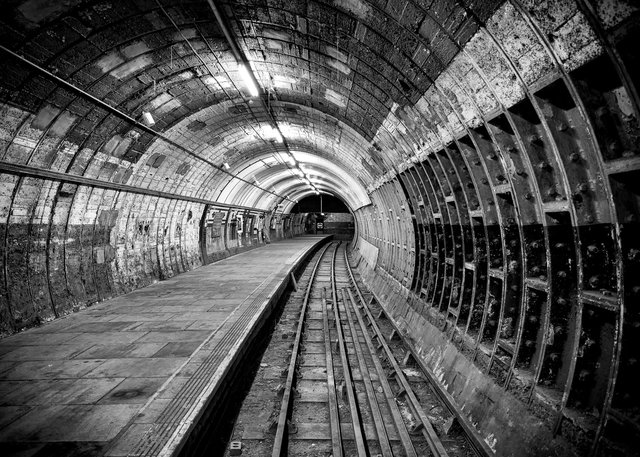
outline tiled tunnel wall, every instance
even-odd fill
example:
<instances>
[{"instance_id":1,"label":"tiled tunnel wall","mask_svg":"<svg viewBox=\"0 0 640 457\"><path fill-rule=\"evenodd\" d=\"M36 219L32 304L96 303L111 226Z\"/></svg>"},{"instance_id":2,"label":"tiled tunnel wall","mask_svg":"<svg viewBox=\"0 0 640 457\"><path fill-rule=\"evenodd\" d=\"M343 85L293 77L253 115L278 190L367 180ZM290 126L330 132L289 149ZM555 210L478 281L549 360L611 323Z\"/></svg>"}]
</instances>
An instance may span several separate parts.
<instances>
[{"instance_id":1,"label":"tiled tunnel wall","mask_svg":"<svg viewBox=\"0 0 640 457\"><path fill-rule=\"evenodd\" d=\"M6 334L39 324L95 303L192 269L203 264L218 260L264 243L263 227L268 233L271 241L303 233L304 227L303 215L275 215L215 207L186 201L40 179L2 174L0 178L0 194L9 204L1 208L0 236L4 243L2 262L3 279L0 283L0 303L2 332Z\"/></svg>"},{"instance_id":2,"label":"tiled tunnel wall","mask_svg":"<svg viewBox=\"0 0 640 457\"><path fill-rule=\"evenodd\" d=\"M247 0L219 2L266 95L269 112L279 123L290 148L330 160L366 186L371 203L353 209L356 222L355 254L361 273L466 421L477 429L489 452L504 455L627 455L640 434L640 398L632 383L640 376L637 359L640 330L639 158L638 93L638 7L629 1L561 0L371 0L297 1ZM217 204L230 177L221 165L228 163L232 173L263 160L253 179L262 183L285 165L263 157L285 151L260 136L269 116L243 97L232 54L205 1L87 1L50 3L43 0L12 1L0 28L1 45L43 68L39 70L3 50L0 66L0 309L3 332L12 332L261 243L264 231L273 239L299 233L305 227L301 216L283 215L270 188L254 200L248 184L235 195L245 200ZM138 123L144 110L153 114L155 133Z\"/></svg>"},{"instance_id":3,"label":"tiled tunnel wall","mask_svg":"<svg viewBox=\"0 0 640 457\"><path fill-rule=\"evenodd\" d=\"M620 455L636 452L640 398L631 380L638 379L637 348L640 343L638 301L640 297L640 234L639 141L640 129L633 97L637 58L629 44L638 39L638 29L625 20L631 9L608 10L604 3L586 11L569 2L555 3L564 10L550 15L547 2L506 3L499 9L414 106L403 108L387 119L397 133L387 138L398 150L402 142L417 149L412 160L371 186L373 204L356 212L362 239L354 252L378 259L374 269L370 262L360 262L360 270L446 392L479 431L489 449L505 455L524 455L533 448L545 455L587 454ZM420 128L427 118L430 129Z\"/></svg>"}]
</instances>

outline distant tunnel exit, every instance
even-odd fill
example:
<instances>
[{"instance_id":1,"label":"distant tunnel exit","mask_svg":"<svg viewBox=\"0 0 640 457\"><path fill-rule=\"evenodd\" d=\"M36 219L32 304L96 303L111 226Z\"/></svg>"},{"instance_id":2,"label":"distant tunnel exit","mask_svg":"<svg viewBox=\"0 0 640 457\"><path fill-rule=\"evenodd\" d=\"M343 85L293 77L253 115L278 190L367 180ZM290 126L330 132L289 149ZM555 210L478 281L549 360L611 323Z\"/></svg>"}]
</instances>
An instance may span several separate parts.
<instances>
[{"instance_id":1,"label":"distant tunnel exit","mask_svg":"<svg viewBox=\"0 0 640 457\"><path fill-rule=\"evenodd\" d=\"M292 209L292 213L307 213L305 228L305 233L315 233L332 234L336 239L345 240L349 240L353 239L355 231L355 225L353 216L343 201L335 196L324 194L320 194L307 197L299 201Z\"/></svg>"}]
</instances>

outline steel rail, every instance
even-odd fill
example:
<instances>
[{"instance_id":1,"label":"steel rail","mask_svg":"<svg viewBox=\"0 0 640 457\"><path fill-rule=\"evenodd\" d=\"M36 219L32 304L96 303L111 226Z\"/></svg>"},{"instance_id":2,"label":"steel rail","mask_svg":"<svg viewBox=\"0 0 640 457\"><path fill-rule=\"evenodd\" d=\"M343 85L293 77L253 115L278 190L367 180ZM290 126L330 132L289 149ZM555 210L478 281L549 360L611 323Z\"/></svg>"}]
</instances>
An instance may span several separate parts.
<instances>
[{"instance_id":1,"label":"steel rail","mask_svg":"<svg viewBox=\"0 0 640 457\"><path fill-rule=\"evenodd\" d=\"M434 390L440 400L447 408L450 412L458 418L458 422L464 431L469 443L473 448L477 455L482 456L492 456L494 452L477 432L466 422L464 417L456 410L453 400L445 390L444 392L436 385L434 385ZM369 318L372 325L379 329L375 323L375 319L371 314L368 307L369 306L363 296L358 286L356 284L355 289L363 308L369 312ZM426 374L428 379L433 379L434 375L429 369L420 363L418 358L416 358L423 371ZM347 261L348 268L351 278L355 282L348 260ZM397 332L400 332L391 319L389 321ZM375 299L378 301L377 297L372 291L371 296L371 300ZM409 347L408 349L415 358L414 350ZM383 334L379 333L381 339L381 343L384 343ZM388 314L383 309L380 313Z\"/></svg>"},{"instance_id":2,"label":"steel rail","mask_svg":"<svg viewBox=\"0 0 640 457\"><path fill-rule=\"evenodd\" d=\"M332 442L332 457L343 457L343 452L340 420L336 393L335 376L333 369L333 358L331 346L331 341L329 331L329 326L326 295L326 288L323 288L322 295L322 311L323 329L325 348L325 356L329 410L331 438Z\"/></svg>"},{"instance_id":3,"label":"steel rail","mask_svg":"<svg viewBox=\"0 0 640 457\"><path fill-rule=\"evenodd\" d=\"M421 406L402 370L382 334L362 295L351 270L347 256L346 249L344 255L348 273L356 291L365 314L368 318L370 326L376 334L377 338L394 370L394 373L401 388L401 393L405 395L409 401L414 412L419 419L422 426L422 432L433 454L437 457L447 457L448 455L440 439L437 435L430 421ZM355 305L356 301L351 290L347 290L357 315L360 315L359 311Z\"/></svg>"},{"instance_id":4,"label":"steel rail","mask_svg":"<svg viewBox=\"0 0 640 457\"><path fill-rule=\"evenodd\" d=\"M285 437L288 430L288 422L292 399L292 392L296 383L296 369L298 357L301 345L301 340L304 328L309 300L317 271L323 259L326 252L333 243L329 243L323 249L311 273L309 281L304 297L299 319L290 362L278 420L277 428L273 446L272 457L280 457L289 453L283 453L286 447Z\"/></svg>"},{"instance_id":5,"label":"steel rail","mask_svg":"<svg viewBox=\"0 0 640 457\"><path fill-rule=\"evenodd\" d=\"M387 374L381 362L372 338L367 330L367 326L357 307L349 288L346 288L350 298L351 307L358 321L374 364L384 394L387 400L399 436L408 457L417 457L417 454L403 418L388 380ZM355 284L353 279L351 283Z\"/></svg>"},{"instance_id":6,"label":"steel rail","mask_svg":"<svg viewBox=\"0 0 640 457\"><path fill-rule=\"evenodd\" d=\"M385 426L384 421L369 372L365 358L353 319L348 310L347 303L347 297L345 293L345 288L341 289L342 300L344 304L347 324L349 328L357 358L360 371L369 403L380 446L382 457L393 457L393 453L389 437Z\"/></svg>"},{"instance_id":7,"label":"steel rail","mask_svg":"<svg viewBox=\"0 0 640 457\"><path fill-rule=\"evenodd\" d=\"M338 303L338 296L336 287L335 266L336 256L341 243L339 243L333 253L331 264L331 283L333 307L336 331L338 338L338 345L342 364L342 368L346 390L356 446L358 456L367 457L367 448L362 428L362 424L352 379L350 365L347 353L341 321Z\"/></svg>"},{"instance_id":8,"label":"steel rail","mask_svg":"<svg viewBox=\"0 0 640 457\"><path fill-rule=\"evenodd\" d=\"M349 289L346 290L349 294L351 306L364 336L380 381L381 386L390 408L398 434L408 457L417 457L417 453L414 447L406 425L395 398L393 391L389 382L387 373L382 365L372 338L367 331L367 326L354 301Z\"/></svg>"}]
</instances>

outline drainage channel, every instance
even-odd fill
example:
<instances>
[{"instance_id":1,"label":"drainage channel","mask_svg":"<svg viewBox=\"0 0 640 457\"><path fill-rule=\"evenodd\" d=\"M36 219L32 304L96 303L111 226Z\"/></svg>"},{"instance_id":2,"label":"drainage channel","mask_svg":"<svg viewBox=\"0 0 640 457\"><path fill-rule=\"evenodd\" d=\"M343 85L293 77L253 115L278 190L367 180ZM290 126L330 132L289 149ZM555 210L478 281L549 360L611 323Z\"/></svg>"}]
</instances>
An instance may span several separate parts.
<instances>
[{"instance_id":1,"label":"drainage channel","mask_svg":"<svg viewBox=\"0 0 640 457\"><path fill-rule=\"evenodd\" d=\"M281 307L279 318L263 341L264 349L250 354L255 368L248 369L248 360L241 365L250 375L233 387L240 392L231 403L238 408L219 412L226 429L218 434L211 455L266 457L301 456L474 456L478 454L462 428L431 387L428 379L413 362L410 354L395 331L380 318L380 311L349 268L346 245L334 241L315 254L298 280L297 290L290 293Z\"/></svg>"}]
</instances>

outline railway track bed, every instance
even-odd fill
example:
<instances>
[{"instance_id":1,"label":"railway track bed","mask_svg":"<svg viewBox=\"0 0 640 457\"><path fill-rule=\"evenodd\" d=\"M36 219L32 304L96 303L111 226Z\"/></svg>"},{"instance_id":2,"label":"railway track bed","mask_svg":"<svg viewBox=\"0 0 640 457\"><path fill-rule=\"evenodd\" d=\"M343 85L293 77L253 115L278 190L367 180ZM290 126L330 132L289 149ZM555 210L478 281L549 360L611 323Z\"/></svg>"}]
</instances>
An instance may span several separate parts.
<instances>
[{"instance_id":1,"label":"railway track bed","mask_svg":"<svg viewBox=\"0 0 640 457\"><path fill-rule=\"evenodd\" d=\"M381 310L358 282L349 265L346 246L334 241L317 253L299 278L296 291L290 294L260 363L256 377L239 410L225 454L261 457L268 456L473 456L479 455L452 414L439 399L425 375L414 365L408 351L388 320L379 318Z\"/></svg>"}]
</instances>

